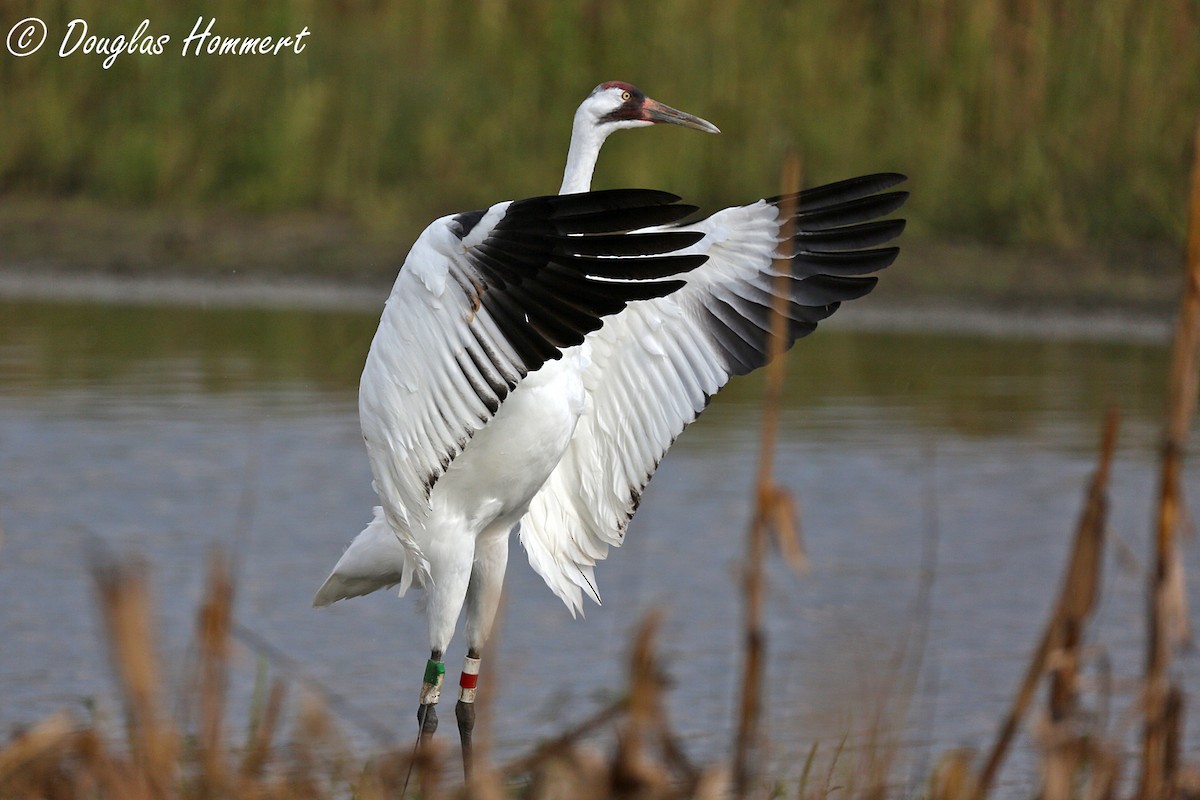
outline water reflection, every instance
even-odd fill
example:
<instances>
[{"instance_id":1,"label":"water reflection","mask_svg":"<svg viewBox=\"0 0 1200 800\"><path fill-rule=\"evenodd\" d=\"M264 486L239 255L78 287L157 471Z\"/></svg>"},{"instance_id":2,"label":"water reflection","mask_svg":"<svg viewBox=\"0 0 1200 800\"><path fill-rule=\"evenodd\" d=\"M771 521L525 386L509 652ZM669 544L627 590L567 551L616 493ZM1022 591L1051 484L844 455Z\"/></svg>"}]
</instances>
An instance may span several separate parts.
<instances>
[{"instance_id":1,"label":"water reflection","mask_svg":"<svg viewBox=\"0 0 1200 800\"><path fill-rule=\"evenodd\" d=\"M376 314L240 309L207 310L169 307L32 304L0 302L0 371L7 396L56 400L76 389L88 394L149 397L149 405L175 394L200 394L277 405L280 411L302 411L305 403L341 403L345 394L353 394L377 319ZM977 436L1031 433L1050 416L1097 421L1109 404L1119 404L1126 415L1153 419L1161 410L1165 350L1158 345L984 338L927 334L863 333L821 330L815 346L801 345L791 358L786 396L789 407L806 410L831 409L828 433L842 429L840 412L850 400L863 400L873 409L888 408L910 424ZM752 405L758 402L759 382L753 378L736 381L720 394L716 404Z\"/></svg>"},{"instance_id":2,"label":"water reflection","mask_svg":"<svg viewBox=\"0 0 1200 800\"><path fill-rule=\"evenodd\" d=\"M368 314L1 303L0 308L0 522L7 536L0 560L1 726L26 722L91 696L110 703L103 651L95 636L85 555L90 538L150 561L171 668L181 675L205 554L215 541L234 549L242 566L237 616L406 741L425 647L424 624L412 605L381 594L315 613L310 596L366 517L373 498L355 415L357 377L378 316ZM1144 344L992 339L822 330L791 356L777 474L800 498L813 572L801 580L772 565L770 602L772 749L783 761L804 754L815 738L831 749L844 733L859 734L876 713L876 698L894 677L893 654L928 621L928 636L910 710L887 717L904 742L943 747L989 742L1052 600L1106 406L1117 403L1126 415L1113 485L1113 530L1136 556L1142 553L1152 486L1153 443L1162 402L1165 350ZM724 752L736 683L739 604L735 580L757 447L758 379L735 380L676 445L647 492L626 546L597 570L605 605L574 622L527 566L515 542L500 640L491 657L501 666L497 740L503 755L589 711L598 697L623 686L621 654L636 620L652 606L668 611L663 645L680 680L671 697L671 713L699 759ZM1116 562L1107 570L1099 639L1116 675L1136 675L1140 656L1141 577ZM926 620L912 606L932 531L936 532L936 583ZM235 708L245 708L254 670L253 657L243 654ZM1191 689L1200 684L1195 657L1181 663ZM1187 555L1193 576L1200 569L1194 549Z\"/></svg>"},{"instance_id":3,"label":"water reflection","mask_svg":"<svg viewBox=\"0 0 1200 800\"><path fill-rule=\"evenodd\" d=\"M48 397L77 388L103 395L141 394L162 399L174 394L237 395L251 396L265 391L291 409L289 389L310 397L353 390L377 320L366 314L178 308L0 303L0 360L8 396Z\"/></svg>"}]
</instances>

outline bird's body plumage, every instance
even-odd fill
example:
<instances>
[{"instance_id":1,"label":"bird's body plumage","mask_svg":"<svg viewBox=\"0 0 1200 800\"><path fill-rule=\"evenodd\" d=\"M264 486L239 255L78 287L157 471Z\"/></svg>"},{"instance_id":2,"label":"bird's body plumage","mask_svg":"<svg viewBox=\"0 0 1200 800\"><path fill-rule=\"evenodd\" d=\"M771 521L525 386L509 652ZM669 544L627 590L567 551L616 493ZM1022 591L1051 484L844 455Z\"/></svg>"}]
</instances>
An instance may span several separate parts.
<instances>
[{"instance_id":1,"label":"bird's body plumage","mask_svg":"<svg viewBox=\"0 0 1200 800\"><path fill-rule=\"evenodd\" d=\"M881 246L901 233L903 220L879 220L903 204L906 193L886 191L904 176L875 174L722 211L697 221L680 222L695 210L670 194L645 190L587 191L603 138L616 129L668 122L715 133L713 125L657 103L625 83L599 85L577 110L561 194L497 204L485 210L445 217L432 223L413 245L388 299L362 375L359 415L380 502L372 521L347 550L314 600L318 606L399 583L401 594L414 582L426 588L431 650L438 661L449 644L465 603L468 647L476 659L492 624L507 562L509 533L517 526L530 563L574 614L587 596L600 602L593 567L621 542L646 484L673 441L728 380L766 363L772 310L778 305L788 317L788 344L810 332L843 301L868 293L898 250ZM793 240L783 242L784 208L793 209ZM776 263L791 264L785 281L776 274Z\"/></svg>"}]
</instances>

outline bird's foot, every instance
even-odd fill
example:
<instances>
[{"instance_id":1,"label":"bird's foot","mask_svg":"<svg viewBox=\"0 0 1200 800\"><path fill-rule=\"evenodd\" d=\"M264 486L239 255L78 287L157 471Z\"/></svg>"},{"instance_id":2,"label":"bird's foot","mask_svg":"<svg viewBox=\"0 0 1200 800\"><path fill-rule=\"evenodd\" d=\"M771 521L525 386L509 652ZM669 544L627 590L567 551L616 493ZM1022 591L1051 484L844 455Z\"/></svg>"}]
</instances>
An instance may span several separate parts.
<instances>
[{"instance_id":1,"label":"bird's foot","mask_svg":"<svg viewBox=\"0 0 1200 800\"><path fill-rule=\"evenodd\" d=\"M438 724L438 717L435 704L421 704L418 709L417 716L420 733L420 738L422 741L432 736L436 731Z\"/></svg>"}]
</instances>

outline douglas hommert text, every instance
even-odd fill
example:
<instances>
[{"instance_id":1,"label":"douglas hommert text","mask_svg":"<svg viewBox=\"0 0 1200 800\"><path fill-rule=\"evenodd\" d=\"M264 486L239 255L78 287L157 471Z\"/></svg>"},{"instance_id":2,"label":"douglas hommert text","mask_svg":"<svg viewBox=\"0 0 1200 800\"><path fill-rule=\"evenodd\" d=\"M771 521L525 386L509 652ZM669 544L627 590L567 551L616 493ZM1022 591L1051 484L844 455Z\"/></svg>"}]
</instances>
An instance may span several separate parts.
<instances>
[{"instance_id":1,"label":"douglas hommert text","mask_svg":"<svg viewBox=\"0 0 1200 800\"><path fill-rule=\"evenodd\" d=\"M228 56L300 54L304 51L310 31L306 25L297 33L281 36L225 36L216 27L218 21L214 18L199 17L187 38L183 39L180 54L184 56ZM154 35L149 19L144 19L131 35L106 36L92 33L84 19L74 19L69 24L59 47L59 56L65 58L79 52L84 54L104 56L102 67L107 70L121 54L160 55L167 51L172 38L169 34ZM38 47L37 43L23 52L14 52L11 40L8 48L16 55L27 55ZM18 44L22 44L29 36L18 38ZM45 28L44 23L31 19L23 22L33 21Z\"/></svg>"}]
</instances>

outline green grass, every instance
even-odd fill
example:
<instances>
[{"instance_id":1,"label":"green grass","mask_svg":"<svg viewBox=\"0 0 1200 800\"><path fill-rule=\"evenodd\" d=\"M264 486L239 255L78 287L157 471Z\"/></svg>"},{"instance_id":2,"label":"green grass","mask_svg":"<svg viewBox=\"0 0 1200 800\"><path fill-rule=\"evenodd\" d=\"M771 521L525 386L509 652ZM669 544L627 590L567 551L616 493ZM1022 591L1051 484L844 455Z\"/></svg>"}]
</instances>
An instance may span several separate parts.
<instances>
[{"instance_id":1,"label":"green grass","mask_svg":"<svg viewBox=\"0 0 1200 800\"><path fill-rule=\"evenodd\" d=\"M801 150L808 184L872 170L895 169L912 175L911 236L1072 248L1182 239L1184 186L1200 91L1200 13L1190 0L1002 3L965 0L729 3L712 0L664 0L655 3L549 2L430 3L421 1L251 4L191 0L152 8L132 0L81 0L65 8L11 1L0 4L4 31L28 13L45 16L51 32L44 50L23 60L0 54L0 196L79 198L123 206L264 213L330 211L366 228L409 240L436 214L557 189L573 108L597 81L617 78L633 81L662 101L704 116L723 128L720 138L667 129L614 137L602 158L596 185L641 185L672 189L710 207L775 193L779 159L790 146ZM310 29L304 54L249 58L181 57L182 42L199 16L216 18L215 31L230 35L284 35ZM123 55L106 71L96 55L57 56L57 44L72 17L87 19L93 34L128 35L147 17L154 35L172 35L163 56Z\"/></svg>"}]
</instances>

